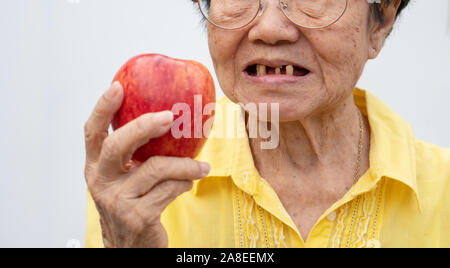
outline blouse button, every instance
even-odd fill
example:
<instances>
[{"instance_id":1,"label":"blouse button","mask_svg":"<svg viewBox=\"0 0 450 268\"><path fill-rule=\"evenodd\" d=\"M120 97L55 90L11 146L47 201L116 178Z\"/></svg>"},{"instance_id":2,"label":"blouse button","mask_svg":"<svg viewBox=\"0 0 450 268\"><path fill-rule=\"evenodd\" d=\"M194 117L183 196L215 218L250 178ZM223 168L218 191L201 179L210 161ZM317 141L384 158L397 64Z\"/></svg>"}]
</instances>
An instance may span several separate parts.
<instances>
[{"instance_id":1,"label":"blouse button","mask_svg":"<svg viewBox=\"0 0 450 268\"><path fill-rule=\"evenodd\" d=\"M248 172L244 172L243 176L243 180L244 184L247 184L248 182Z\"/></svg>"},{"instance_id":2,"label":"blouse button","mask_svg":"<svg viewBox=\"0 0 450 268\"><path fill-rule=\"evenodd\" d=\"M336 217L336 212L335 211L331 212L331 213L327 215L327 219L330 221L335 221Z\"/></svg>"}]
</instances>

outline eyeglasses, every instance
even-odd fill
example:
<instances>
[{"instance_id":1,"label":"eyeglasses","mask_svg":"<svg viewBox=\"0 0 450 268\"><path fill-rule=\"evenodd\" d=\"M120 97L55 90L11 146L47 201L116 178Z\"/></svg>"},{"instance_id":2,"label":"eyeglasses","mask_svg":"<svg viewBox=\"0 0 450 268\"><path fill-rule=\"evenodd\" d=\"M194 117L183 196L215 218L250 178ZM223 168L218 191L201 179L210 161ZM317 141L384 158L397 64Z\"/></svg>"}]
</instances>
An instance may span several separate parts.
<instances>
[{"instance_id":1,"label":"eyeglasses","mask_svg":"<svg viewBox=\"0 0 450 268\"><path fill-rule=\"evenodd\" d=\"M200 11L208 22L222 29L229 30L234 30L242 28L253 22L255 18L262 15L264 11L264 5L266 0L191 0L198 3ZM346 10L348 5L348 0L279 0L280 6L283 13L291 22L300 27L314 29L318 29L327 27L335 23L342 17Z\"/></svg>"}]
</instances>

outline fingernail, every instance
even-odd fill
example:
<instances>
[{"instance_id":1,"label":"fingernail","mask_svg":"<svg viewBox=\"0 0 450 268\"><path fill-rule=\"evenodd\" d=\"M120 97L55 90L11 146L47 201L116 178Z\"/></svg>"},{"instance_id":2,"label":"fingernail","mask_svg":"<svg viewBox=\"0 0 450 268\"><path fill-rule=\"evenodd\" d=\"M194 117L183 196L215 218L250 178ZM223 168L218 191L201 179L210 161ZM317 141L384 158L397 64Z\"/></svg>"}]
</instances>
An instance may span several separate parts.
<instances>
[{"instance_id":1,"label":"fingernail","mask_svg":"<svg viewBox=\"0 0 450 268\"><path fill-rule=\"evenodd\" d=\"M202 177L206 177L209 173L210 171L210 167L209 163L205 162L199 162L200 167L202 175Z\"/></svg>"},{"instance_id":2,"label":"fingernail","mask_svg":"<svg viewBox=\"0 0 450 268\"><path fill-rule=\"evenodd\" d=\"M121 87L120 83L117 81L115 81L107 91L105 94L105 95L108 99L112 99L118 94Z\"/></svg>"},{"instance_id":3,"label":"fingernail","mask_svg":"<svg viewBox=\"0 0 450 268\"><path fill-rule=\"evenodd\" d=\"M157 113L154 116L155 123L160 125L163 126L167 126L171 124L173 120L174 115L173 114L171 111L165 111Z\"/></svg>"}]
</instances>

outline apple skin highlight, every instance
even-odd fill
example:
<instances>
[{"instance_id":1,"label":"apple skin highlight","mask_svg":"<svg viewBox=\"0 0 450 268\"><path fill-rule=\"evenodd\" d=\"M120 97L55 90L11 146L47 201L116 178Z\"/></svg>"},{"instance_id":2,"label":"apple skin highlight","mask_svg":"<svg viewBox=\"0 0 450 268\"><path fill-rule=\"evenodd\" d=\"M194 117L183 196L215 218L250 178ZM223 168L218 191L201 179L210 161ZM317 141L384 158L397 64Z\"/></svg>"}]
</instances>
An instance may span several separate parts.
<instances>
[{"instance_id":1,"label":"apple skin highlight","mask_svg":"<svg viewBox=\"0 0 450 268\"><path fill-rule=\"evenodd\" d=\"M124 99L121 107L114 117L112 124L114 131L143 114L171 110L174 104L181 103L186 104L190 109L190 124L183 124L180 128L191 127L191 137L174 138L170 130L159 138L152 139L146 144L137 149L131 158L136 161L144 162L149 158L156 155L164 156L185 157L195 158L201 150L207 138L203 136L194 135L194 95L201 95L201 125L202 129L207 120L214 116L214 113L203 115L205 105L216 102L214 81L208 69L200 63L190 60L180 60L157 54L144 54L132 58L123 65L114 77L113 82L118 81L122 85L124 92ZM183 112L179 114L174 114L174 122Z\"/></svg>"}]
</instances>

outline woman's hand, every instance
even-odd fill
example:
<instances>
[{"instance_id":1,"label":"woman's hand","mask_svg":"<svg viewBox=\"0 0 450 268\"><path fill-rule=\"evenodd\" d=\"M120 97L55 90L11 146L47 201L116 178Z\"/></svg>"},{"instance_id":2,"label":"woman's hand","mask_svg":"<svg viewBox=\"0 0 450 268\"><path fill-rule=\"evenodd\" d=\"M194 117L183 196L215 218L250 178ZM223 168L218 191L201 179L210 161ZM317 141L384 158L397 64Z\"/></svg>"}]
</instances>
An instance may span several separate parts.
<instances>
[{"instance_id":1,"label":"woman's hand","mask_svg":"<svg viewBox=\"0 0 450 268\"><path fill-rule=\"evenodd\" d=\"M108 136L108 128L115 114L120 107L123 99L123 91L120 85L116 81L100 99L85 126L86 159L85 172L85 178L89 189L100 215L100 220L105 247L168 247L167 235L160 221L160 215L167 205L178 196L192 188L192 181L206 176L209 171L209 165L186 158L154 156L143 163L135 163L129 160L136 149L145 144L152 138L160 137L169 130L173 120L173 113L167 112L145 114L112 133Z\"/></svg>"}]
</instances>

